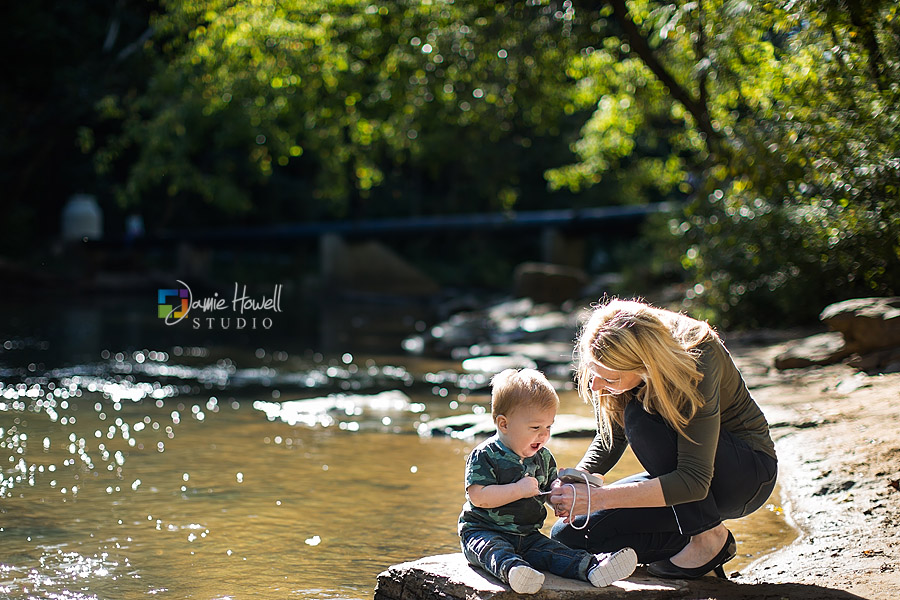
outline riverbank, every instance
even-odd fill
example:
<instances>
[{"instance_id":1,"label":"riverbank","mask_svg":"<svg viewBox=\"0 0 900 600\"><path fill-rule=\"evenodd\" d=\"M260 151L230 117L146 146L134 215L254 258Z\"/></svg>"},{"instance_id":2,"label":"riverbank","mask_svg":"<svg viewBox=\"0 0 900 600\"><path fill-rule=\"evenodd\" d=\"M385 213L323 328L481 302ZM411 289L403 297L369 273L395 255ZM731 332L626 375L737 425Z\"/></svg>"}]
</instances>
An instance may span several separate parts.
<instances>
[{"instance_id":1,"label":"riverbank","mask_svg":"<svg viewBox=\"0 0 900 600\"><path fill-rule=\"evenodd\" d=\"M739 583L791 583L839 589L869 600L893 600L900 589L900 494L900 373L867 376L844 364L780 371L773 368L773 361L792 341L775 335L761 342L759 336L726 340L753 393L768 417L779 455L779 480L786 517L799 529L797 541L760 559L732 578ZM816 588L810 588L811 594L791 597L814 599Z\"/></svg>"}]
</instances>

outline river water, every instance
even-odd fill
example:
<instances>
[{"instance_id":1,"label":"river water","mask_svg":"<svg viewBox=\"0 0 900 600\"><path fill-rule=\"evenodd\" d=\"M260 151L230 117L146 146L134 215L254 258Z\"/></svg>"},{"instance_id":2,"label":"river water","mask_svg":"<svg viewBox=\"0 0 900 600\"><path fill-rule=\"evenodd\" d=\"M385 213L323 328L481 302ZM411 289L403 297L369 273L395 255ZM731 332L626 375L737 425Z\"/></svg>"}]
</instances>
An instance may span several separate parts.
<instances>
[{"instance_id":1,"label":"river water","mask_svg":"<svg viewBox=\"0 0 900 600\"><path fill-rule=\"evenodd\" d=\"M386 333L377 351L360 347L346 331L334 341L299 333L289 324L269 332L177 332L146 316L143 305L121 310L121 302L7 307L9 317L0 338L0 598L28 598L128 600L139 598L273 599L371 598L377 575L392 564L459 550L455 524L463 499L462 477L465 458L476 440L417 436L417 427L433 418L484 411L489 401L485 375L460 376L459 362L402 355ZM735 571L792 536L775 499L768 509L730 525L739 540L741 555L728 566ZM549 444L561 466L574 465L587 445L587 438L553 438ZM561 413L590 415L566 381L556 381L562 392ZM393 333L422 328L422 322L405 312ZM639 470L632 458L609 475L613 479ZM324 399L279 412L280 403L312 398Z\"/></svg>"}]
</instances>

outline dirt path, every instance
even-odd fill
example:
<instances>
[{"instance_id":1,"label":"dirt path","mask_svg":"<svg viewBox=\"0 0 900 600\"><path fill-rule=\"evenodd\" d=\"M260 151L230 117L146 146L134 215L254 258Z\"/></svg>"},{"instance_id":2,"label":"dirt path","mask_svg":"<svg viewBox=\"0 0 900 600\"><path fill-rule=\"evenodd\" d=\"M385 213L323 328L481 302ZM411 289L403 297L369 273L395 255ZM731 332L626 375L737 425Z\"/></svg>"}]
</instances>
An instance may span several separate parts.
<instances>
[{"instance_id":1,"label":"dirt path","mask_svg":"<svg viewBox=\"0 0 900 600\"><path fill-rule=\"evenodd\" d=\"M802 533L795 543L754 563L735 580L744 583L762 582L811 584L845 591L864 599L889 600L900 598L900 408L900 374L867 376L843 365L778 372L771 361L786 345L782 342L757 338L757 344L738 338L726 342L770 422L779 455L779 480L786 512Z\"/></svg>"}]
</instances>

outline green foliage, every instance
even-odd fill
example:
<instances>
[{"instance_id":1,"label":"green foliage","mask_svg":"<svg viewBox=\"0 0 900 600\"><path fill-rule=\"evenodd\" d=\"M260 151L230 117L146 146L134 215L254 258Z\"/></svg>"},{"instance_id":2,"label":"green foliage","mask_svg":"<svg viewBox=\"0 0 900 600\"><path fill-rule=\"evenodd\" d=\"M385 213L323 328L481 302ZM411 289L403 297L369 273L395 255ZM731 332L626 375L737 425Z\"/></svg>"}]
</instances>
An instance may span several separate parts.
<instances>
[{"instance_id":1,"label":"green foliage","mask_svg":"<svg viewBox=\"0 0 900 600\"><path fill-rule=\"evenodd\" d=\"M150 228L179 219L179 225L286 221L636 203L690 197L683 215L655 220L649 234L659 251L651 266L671 277L674 263L690 283L686 305L733 327L811 320L826 303L852 296L900 294L900 8L887 0L670 1L648 0L514 0L507 2L432 0L247 0L164 0L79 7L40 1L9 6L8 56L19 56L1 93L6 221L0 245L24 247L41 214L57 215L66 196L77 191L93 192L144 214Z\"/></svg>"},{"instance_id":2,"label":"green foliage","mask_svg":"<svg viewBox=\"0 0 900 600\"><path fill-rule=\"evenodd\" d=\"M161 68L142 97L112 101L111 119L123 118L123 136L97 154L101 170L120 160L134 160L119 195L122 203L135 203L160 192L187 202L197 197L231 212L247 211L254 204L253 189L265 185L275 173L310 181L310 194L298 201L317 204L303 213L315 217L348 216L385 183L403 195L402 179L412 174L441 182L443 169L478 180L480 208L509 209L519 197L516 166L508 159L527 152L536 137L558 134L561 120L571 111L564 94L565 73L558 68L565 56L573 52L570 19L549 6L536 6L531 2L489 3L412 2L395 0L375 4L358 0L295 0L233 3L220 0L168 0L154 22L157 34L153 49ZM500 173L485 172L485 165L497 163ZM497 161L501 148L508 154Z\"/></svg>"},{"instance_id":3,"label":"green foliage","mask_svg":"<svg viewBox=\"0 0 900 600\"><path fill-rule=\"evenodd\" d=\"M650 147L641 140L651 126L672 150L654 177L670 186L691 183L695 196L682 217L658 224L654 236L668 256L682 265L692 283L685 304L733 327L809 321L828 303L853 296L896 294L900 288L900 101L900 46L900 11L894 2L739 2L723 0L679 4L638 0L611 2L603 14L619 28L615 40L572 59L570 71L578 80L574 92L583 104L598 103L575 148L579 162L550 172L550 182L575 188L601 179L612 169L642 169Z\"/></svg>"},{"instance_id":4,"label":"green foliage","mask_svg":"<svg viewBox=\"0 0 900 600\"><path fill-rule=\"evenodd\" d=\"M580 109L592 109L592 114L582 129L580 139L572 145L579 162L547 171L548 182L555 188L565 187L576 190L616 177L620 178L631 197L641 199L645 197L644 189L655 189L662 195L670 194L674 189L686 194L691 189L687 181L692 158L702 157L704 148L699 135L685 123L687 116L683 106L671 98L666 88L650 70L641 58L632 54L629 44L609 32L609 10L603 10L598 17L594 29L608 34L596 48L590 46L570 60L567 73L576 82L570 91L573 103Z\"/></svg>"}]
</instances>

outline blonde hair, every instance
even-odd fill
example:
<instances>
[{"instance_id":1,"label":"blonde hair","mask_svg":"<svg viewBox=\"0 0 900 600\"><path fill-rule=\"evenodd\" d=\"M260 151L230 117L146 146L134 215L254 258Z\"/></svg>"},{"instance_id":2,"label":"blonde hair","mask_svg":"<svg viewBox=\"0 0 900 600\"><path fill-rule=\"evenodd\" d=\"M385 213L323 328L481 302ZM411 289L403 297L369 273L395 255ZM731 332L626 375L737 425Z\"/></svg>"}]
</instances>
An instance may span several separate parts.
<instances>
[{"instance_id":1,"label":"blonde hair","mask_svg":"<svg viewBox=\"0 0 900 600\"><path fill-rule=\"evenodd\" d=\"M635 395L648 412L657 413L679 434L684 435L684 429L705 400L697 387L703 377L698 368L699 344L718 337L709 324L671 311L653 307L639 300L612 299L596 306L581 331L575 350L577 362L576 380L579 394L585 401L593 404L598 423L598 429L604 442L609 446L612 440L612 421L624 426L624 406L628 395L613 395L605 390L591 392L591 365L596 362L612 370L638 373L645 384Z\"/></svg>"},{"instance_id":2,"label":"blonde hair","mask_svg":"<svg viewBox=\"0 0 900 600\"><path fill-rule=\"evenodd\" d=\"M543 373L534 369L527 368L519 370L510 368L495 374L491 380L492 393L491 404L492 417L495 421L500 414L509 417L514 410L523 406L535 406L541 409L558 409L559 403L559 398L555 390Z\"/></svg>"}]
</instances>

